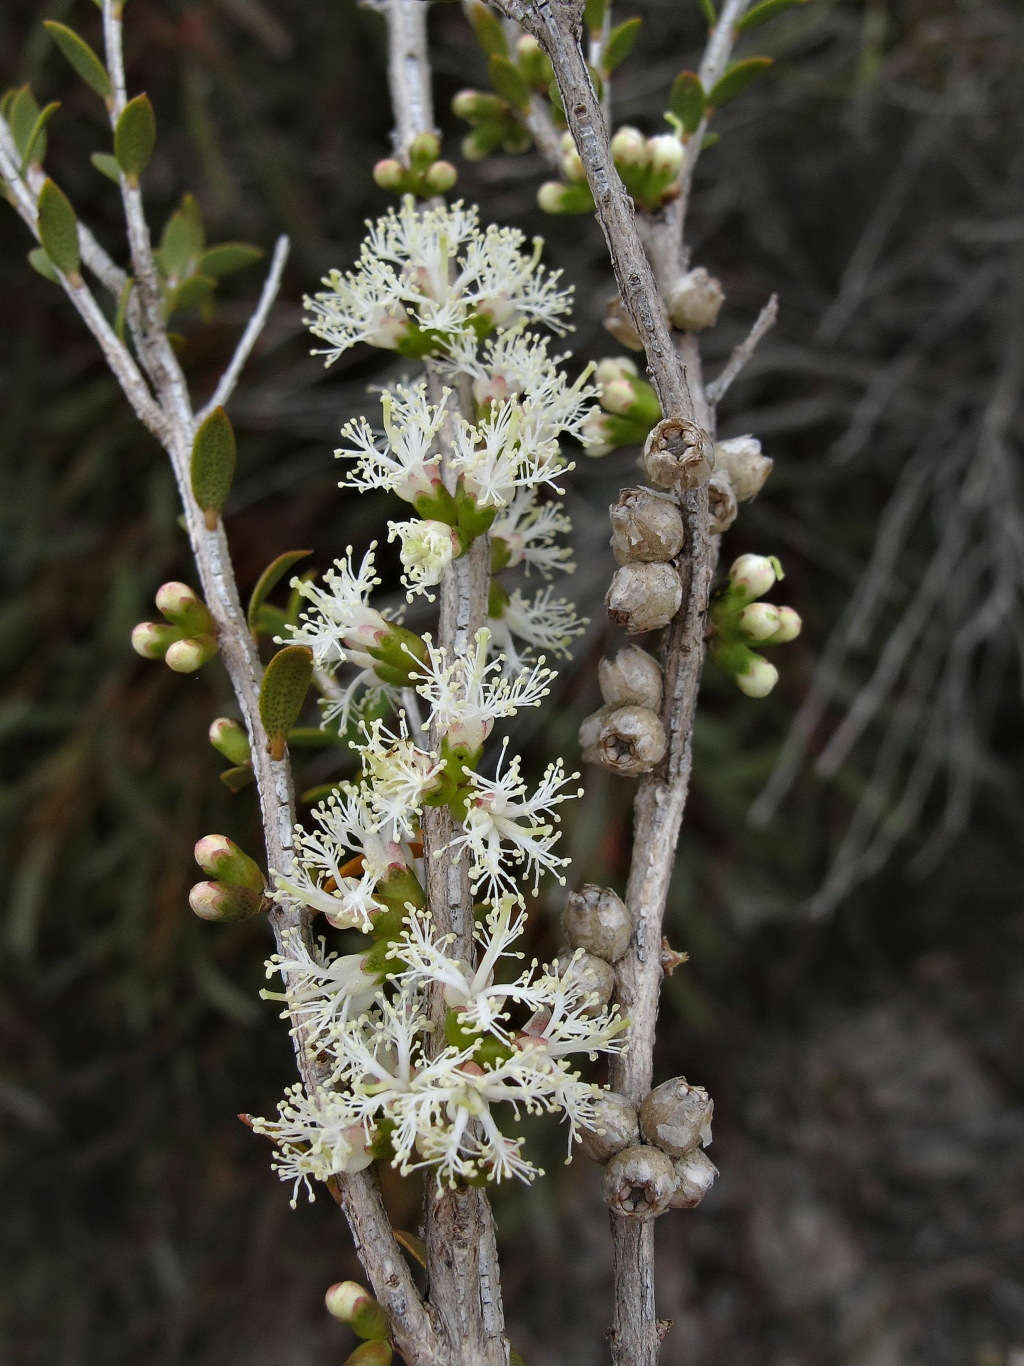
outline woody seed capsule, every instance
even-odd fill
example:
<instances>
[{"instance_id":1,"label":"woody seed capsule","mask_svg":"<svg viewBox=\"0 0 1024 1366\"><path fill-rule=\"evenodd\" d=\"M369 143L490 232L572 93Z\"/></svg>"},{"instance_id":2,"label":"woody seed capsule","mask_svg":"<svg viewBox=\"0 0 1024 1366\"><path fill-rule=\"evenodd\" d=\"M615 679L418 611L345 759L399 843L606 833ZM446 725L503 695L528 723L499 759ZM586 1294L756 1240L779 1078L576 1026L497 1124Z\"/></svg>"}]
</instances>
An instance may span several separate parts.
<instances>
[{"instance_id":1,"label":"woody seed capsule","mask_svg":"<svg viewBox=\"0 0 1024 1366\"><path fill-rule=\"evenodd\" d=\"M667 740L663 724L655 712L639 706L604 707L581 725L580 736L583 762L601 764L622 776L635 777L651 771L663 759L667 749Z\"/></svg>"},{"instance_id":2,"label":"woody seed capsule","mask_svg":"<svg viewBox=\"0 0 1024 1366\"><path fill-rule=\"evenodd\" d=\"M602 1092L594 1099L594 1126L581 1131L581 1142L583 1147L592 1160L604 1164L617 1153L638 1143L639 1131L635 1107L623 1096L614 1092Z\"/></svg>"},{"instance_id":3,"label":"woody seed capsule","mask_svg":"<svg viewBox=\"0 0 1024 1366\"><path fill-rule=\"evenodd\" d=\"M603 701L610 706L636 705L660 713L662 700L662 670L655 658L637 645L629 645L620 650L613 659L602 659L598 666L598 680Z\"/></svg>"},{"instance_id":4,"label":"woody seed capsule","mask_svg":"<svg viewBox=\"0 0 1024 1366\"><path fill-rule=\"evenodd\" d=\"M677 1159L674 1165L676 1180L675 1189L669 1201L669 1208L678 1209L691 1209L698 1205L711 1188L718 1174L718 1170L703 1151L696 1149Z\"/></svg>"},{"instance_id":5,"label":"woody seed capsule","mask_svg":"<svg viewBox=\"0 0 1024 1366\"><path fill-rule=\"evenodd\" d=\"M620 296L615 295L605 304L604 326L614 338L629 349L638 352L643 351L643 343Z\"/></svg>"},{"instance_id":6,"label":"woody seed capsule","mask_svg":"<svg viewBox=\"0 0 1024 1366\"><path fill-rule=\"evenodd\" d=\"M721 467L727 471L733 490L738 501L743 502L753 499L762 488L773 467L773 461L762 454L760 441L750 434L717 443L714 450L716 468Z\"/></svg>"},{"instance_id":7,"label":"woody seed capsule","mask_svg":"<svg viewBox=\"0 0 1024 1366\"><path fill-rule=\"evenodd\" d=\"M609 509L612 532L610 543L617 561L620 565L632 562L661 562L673 559L681 551L684 541L684 523L679 509L670 497L642 487L622 489L617 504Z\"/></svg>"},{"instance_id":8,"label":"woody seed capsule","mask_svg":"<svg viewBox=\"0 0 1024 1366\"><path fill-rule=\"evenodd\" d=\"M623 1216L646 1220L656 1217L667 1209L676 1189L676 1174L672 1159L661 1149L638 1143L621 1151L611 1158L604 1170L603 1193L605 1201L614 1212Z\"/></svg>"},{"instance_id":9,"label":"woody seed capsule","mask_svg":"<svg viewBox=\"0 0 1024 1366\"><path fill-rule=\"evenodd\" d=\"M684 491L698 487L709 480L713 467L713 450L704 431L695 423L679 418L667 418L658 423L649 434L641 460L642 467L650 482L660 488Z\"/></svg>"},{"instance_id":10,"label":"woody seed capsule","mask_svg":"<svg viewBox=\"0 0 1024 1366\"><path fill-rule=\"evenodd\" d=\"M725 297L721 284L702 267L696 267L678 280L670 292L668 298L668 308L673 324L681 330L696 331L714 325Z\"/></svg>"},{"instance_id":11,"label":"woody seed capsule","mask_svg":"<svg viewBox=\"0 0 1024 1366\"><path fill-rule=\"evenodd\" d=\"M712 534L719 534L731 527L738 514L738 501L727 471L715 469L708 483L710 530Z\"/></svg>"},{"instance_id":12,"label":"woody seed capsule","mask_svg":"<svg viewBox=\"0 0 1024 1366\"><path fill-rule=\"evenodd\" d=\"M619 568L614 575L605 600L610 619L633 635L664 627L676 614L682 602L682 585L677 571L671 564L655 563L630 563Z\"/></svg>"},{"instance_id":13,"label":"woody seed capsule","mask_svg":"<svg viewBox=\"0 0 1024 1366\"><path fill-rule=\"evenodd\" d=\"M632 921L628 910L621 898L610 889L590 884L586 884L577 891L568 895L562 917L562 929L568 944L574 948L580 948L610 963L618 961L627 952L632 935Z\"/></svg>"},{"instance_id":14,"label":"woody seed capsule","mask_svg":"<svg viewBox=\"0 0 1024 1366\"><path fill-rule=\"evenodd\" d=\"M678 1077L664 1083L650 1092L641 1104L639 1113L641 1132L646 1140L674 1157L680 1157L701 1145L706 1146L711 1140L711 1120L715 1105L704 1088L690 1085L685 1078Z\"/></svg>"}]
</instances>

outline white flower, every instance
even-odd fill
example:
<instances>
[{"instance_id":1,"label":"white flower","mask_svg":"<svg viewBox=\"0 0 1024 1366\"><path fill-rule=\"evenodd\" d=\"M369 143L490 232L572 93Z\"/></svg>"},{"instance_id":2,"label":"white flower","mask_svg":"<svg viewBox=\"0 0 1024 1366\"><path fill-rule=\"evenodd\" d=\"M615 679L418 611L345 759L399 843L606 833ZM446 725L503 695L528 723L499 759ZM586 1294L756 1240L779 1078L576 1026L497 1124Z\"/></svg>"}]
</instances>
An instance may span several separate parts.
<instances>
[{"instance_id":1,"label":"white flower","mask_svg":"<svg viewBox=\"0 0 1024 1366\"><path fill-rule=\"evenodd\" d=\"M561 492L556 482L559 476L574 467L562 458L555 429L548 429L549 424L538 421L537 407L517 398L490 405L478 422L471 424L461 419L456 422L453 440L452 466L462 476L468 490L482 506L504 507L512 500L516 490L547 484Z\"/></svg>"},{"instance_id":2,"label":"white flower","mask_svg":"<svg viewBox=\"0 0 1024 1366\"><path fill-rule=\"evenodd\" d=\"M552 598L552 589L548 587L538 592L532 599L528 599L518 590L513 591L505 605L500 619L489 619L488 625L493 634L494 645L506 655L509 668L521 667L522 659L514 647L513 636L531 645L549 650L558 657L570 658L572 641L586 631L587 620L577 616L573 604L565 598Z\"/></svg>"},{"instance_id":3,"label":"white flower","mask_svg":"<svg viewBox=\"0 0 1024 1366\"><path fill-rule=\"evenodd\" d=\"M423 797L435 788L444 766L437 756L416 746L408 735L405 717L400 715L401 733L396 736L389 732L380 720L374 721L369 728L364 728L365 741L360 747L364 777L368 780L362 790L367 805L379 824L410 840L417 833Z\"/></svg>"},{"instance_id":4,"label":"white flower","mask_svg":"<svg viewBox=\"0 0 1024 1366\"><path fill-rule=\"evenodd\" d=\"M534 566L547 579L556 569L572 573L571 549L555 545L555 537L572 531L571 521L555 502L538 503L536 489L519 489L510 502L501 510L491 526L491 537L505 542L509 553L508 568L525 565L527 575Z\"/></svg>"},{"instance_id":5,"label":"white flower","mask_svg":"<svg viewBox=\"0 0 1024 1366\"><path fill-rule=\"evenodd\" d=\"M473 891L492 901L507 893L518 896L517 874L532 882L535 894L543 871L552 871L564 882L558 871L572 861L551 852L560 836L555 827L558 819L552 808L583 792L560 792L566 783L579 778L579 774L566 775L560 759L548 766L536 792L531 797L520 773L520 758L516 754L502 773L500 761L493 780L474 772L469 775L475 791L468 804L463 832L454 837L451 848L467 847L472 859L470 874Z\"/></svg>"},{"instance_id":6,"label":"white flower","mask_svg":"<svg viewBox=\"0 0 1024 1366\"><path fill-rule=\"evenodd\" d=\"M309 1178L323 1181L332 1176L364 1170L373 1160L365 1129L345 1096L325 1088L318 1089L312 1099L306 1095L301 1084L288 1088L279 1108L279 1118L275 1121L255 1117L250 1122L254 1131L271 1138L277 1146L277 1155L272 1167L282 1179L293 1183L291 1205L295 1207L300 1186L304 1186L311 1202L314 1196Z\"/></svg>"},{"instance_id":7,"label":"white flower","mask_svg":"<svg viewBox=\"0 0 1024 1366\"><path fill-rule=\"evenodd\" d=\"M363 668L373 668L374 661L365 651L367 646L374 646L390 629L391 623L379 612L369 607L367 599L380 580L374 571L374 542L367 551L358 570L354 567L352 546L347 547L345 558L337 561L324 577L324 587L296 577L290 583L313 607L300 615L299 623L290 629L287 642L309 646L313 650L314 662L318 667L333 667L348 661L359 663Z\"/></svg>"},{"instance_id":8,"label":"white flower","mask_svg":"<svg viewBox=\"0 0 1024 1366\"><path fill-rule=\"evenodd\" d=\"M399 385L393 390L385 390L381 397L385 441L379 442L365 418L361 417L347 424L341 434L352 442L352 446L338 449L334 454L356 460L355 468L346 475L344 484L360 490L381 489L393 492L412 504L418 496L431 494L441 482L440 465L432 450L446 414L447 389L437 406L429 402L423 381L408 387Z\"/></svg>"},{"instance_id":9,"label":"white flower","mask_svg":"<svg viewBox=\"0 0 1024 1366\"><path fill-rule=\"evenodd\" d=\"M488 661L491 634L487 629L477 632L472 650L449 661L445 649L431 645L428 662L415 689L431 706L431 723L447 736L452 746L463 745L471 751L478 749L490 733L496 720L514 715L521 708L539 705L549 691L548 684L554 674L541 659L512 679L502 676L502 660Z\"/></svg>"},{"instance_id":10,"label":"white flower","mask_svg":"<svg viewBox=\"0 0 1024 1366\"><path fill-rule=\"evenodd\" d=\"M401 539L401 559L405 572L403 580L408 589L407 597L411 600L416 593L425 593L428 588L441 582L447 568L461 552L462 546L457 531L445 523L429 519L415 519L402 522L389 522L389 541Z\"/></svg>"}]
</instances>

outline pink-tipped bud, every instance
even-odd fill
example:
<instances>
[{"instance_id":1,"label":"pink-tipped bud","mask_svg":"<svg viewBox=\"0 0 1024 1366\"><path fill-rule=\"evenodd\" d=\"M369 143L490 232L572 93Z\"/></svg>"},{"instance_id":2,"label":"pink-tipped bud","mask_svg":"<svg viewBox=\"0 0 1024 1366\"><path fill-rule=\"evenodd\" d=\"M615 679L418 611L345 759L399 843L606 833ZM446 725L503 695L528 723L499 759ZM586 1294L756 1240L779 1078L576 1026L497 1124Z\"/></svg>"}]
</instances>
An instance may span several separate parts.
<instances>
[{"instance_id":1,"label":"pink-tipped bud","mask_svg":"<svg viewBox=\"0 0 1024 1366\"><path fill-rule=\"evenodd\" d=\"M633 933L632 919L622 899L610 889L591 884L586 884L577 891L568 895L562 917L562 928L567 942L573 948L579 948L610 963L617 962L627 952Z\"/></svg>"},{"instance_id":2,"label":"pink-tipped bud","mask_svg":"<svg viewBox=\"0 0 1024 1366\"><path fill-rule=\"evenodd\" d=\"M207 634L213 631L213 620L204 602L187 584L172 581L164 584L158 590L155 597L156 606L169 622L186 630L191 634Z\"/></svg>"},{"instance_id":3,"label":"pink-tipped bud","mask_svg":"<svg viewBox=\"0 0 1024 1366\"><path fill-rule=\"evenodd\" d=\"M219 717L214 720L209 729L210 743L223 757L237 767L251 762L251 750L247 734L239 722L231 718Z\"/></svg>"},{"instance_id":4,"label":"pink-tipped bud","mask_svg":"<svg viewBox=\"0 0 1024 1366\"><path fill-rule=\"evenodd\" d=\"M598 682L605 705L618 707L630 705L646 708L656 713L661 709L663 684L661 667L653 656L636 645L629 645L620 650L613 659L602 659L598 666Z\"/></svg>"},{"instance_id":5,"label":"pink-tipped bud","mask_svg":"<svg viewBox=\"0 0 1024 1366\"><path fill-rule=\"evenodd\" d=\"M409 156L411 164L418 169L424 169L437 160L440 154L440 140L433 131L424 131L417 134L411 141L409 145Z\"/></svg>"},{"instance_id":6,"label":"pink-tipped bud","mask_svg":"<svg viewBox=\"0 0 1024 1366\"><path fill-rule=\"evenodd\" d=\"M351 1325L359 1336L372 1341L388 1339L390 1329L387 1316L382 1306L364 1287L353 1281L347 1281L331 1285L325 1295L325 1303L329 1313L338 1320Z\"/></svg>"},{"instance_id":7,"label":"pink-tipped bud","mask_svg":"<svg viewBox=\"0 0 1024 1366\"><path fill-rule=\"evenodd\" d=\"M594 407L584 420L581 429L581 438L586 448L587 455L594 457L605 455L614 448L611 430L611 417Z\"/></svg>"},{"instance_id":8,"label":"pink-tipped bud","mask_svg":"<svg viewBox=\"0 0 1024 1366\"><path fill-rule=\"evenodd\" d=\"M677 175L681 167L683 158L683 148L678 138L672 134L665 134L650 138L647 143L647 155L652 175L660 179L668 179Z\"/></svg>"},{"instance_id":9,"label":"pink-tipped bud","mask_svg":"<svg viewBox=\"0 0 1024 1366\"><path fill-rule=\"evenodd\" d=\"M681 330L696 331L712 326L717 320L725 296L720 282L703 267L695 267L675 283L668 293L668 311L674 325Z\"/></svg>"},{"instance_id":10,"label":"pink-tipped bud","mask_svg":"<svg viewBox=\"0 0 1024 1366\"><path fill-rule=\"evenodd\" d=\"M169 647L179 636L175 628L169 625L141 621L133 630L131 636L131 644L134 651L144 658L152 660L163 659Z\"/></svg>"},{"instance_id":11,"label":"pink-tipped bud","mask_svg":"<svg viewBox=\"0 0 1024 1366\"><path fill-rule=\"evenodd\" d=\"M617 380L638 378L638 371L637 364L631 359L627 357L609 357L601 360L595 369L594 378L600 388Z\"/></svg>"},{"instance_id":12,"label":"pink-tipped bud","mask_svg":"<svg viewBox=\"0 0 1024 1366\"><path fill-rule=\"evenodd\" d=\"M613 414L621 415L627 412L636 402L636 389L632 378L622 377L601 385L600 394L600 401L603 408Z\"/></svg>"},{"instance_id":13,"label":"pink-tipped bud","mask_svg":"<svg viewBox=\"0 0 1024 1366\"><path fill-rule=\"evenodd\" d=\"M729 581L738 596L750 601L763 597L783 575L779 561L774 557L769 557L752 554L746 554L739 557L732 565L729 572Z\"/></svg>"},{"instance_id":14,"label":"pink-tipped bud","mask_svg":"<svg viewBox=\"0 0 1024 1366\"><path fill-rule=\"evenodd\" d=\"M658 563L630 563L619 568L614 575L606 599L609 618L633 635L664 627L676 615L682 600L682 585L677 571L673 565Z\"/></svg>"},{"instance_id":15,"label":"pink-tipped bud","mask_svg":"<svg viewBox=\"0 0 1024 1366\"><path fill-rule=\"evenodd\" d=\"M380 188L390 191L397 192L402 189L407 175L407 171L400 161L394 158L386 158L377 162L373 169L373 179Z\"/></svg>"},{"instance_id":16,"label":"pink-tipped bud","mask_svg":"<svg viewBox=\"0 0 1024 1366\"><path fill-rule=\"evenodd\" d=\"M783 606L778 608L779 620L779 627L775 634L768 643L775 644L784 644L790 642L798 637L802 629L802 620L796 611L792 608Z\"/></svg>"},{"instance_id":17,"label":"pink-tipped bud","mask_svg":"<svg viewBox=\"0 0 1024 1366\"><path fill-rule=\"evenodd\" d=\"M181 673L194 673L218 653L217 639L211 635L199 635L178 640L169 646L165 655L165 662L173 671Z\"/></svg>"},{"instance_id":18,"label":"pink-tipped bud","mask_svg":"<svg viewBox=\"0 0 1024 1366\"><path fill-rule=\"evenodd\" d=\"M623 1096L614 1092L603 1092L595 1097L593 1106L594 1118L592 1126L583 1130L581 1134L582 1146L589 1156L598 1163L606 1163L617 1153L639 1142L639 1128L636 1108Z\"/></svg>"},{"instance_id":19,"label":"pink-tipped bud","mask_svg":"<svg viewBox=\"0 0 1024 1366\"><path fill-rule=\"evenodd\" d=\"M188 897L191 908L196 915L205 920L225 923L242 921L254 917L261 909L265 900L261 894L244 887L231 886L215 881L205 881L193 886Z\"/></svg>"},{"instance_id":20,"label":"pink-tipped bud","mask_svg":"<svg viewBox=\"0 0 1024 1366\"><path fill-rule=\"evenodd\" d=\"M718 1170L704 1152L699 1149L695 1149L676 1160L674 1167L676 1179L675 1189L669 1203L669 1209L691 1209L696 1207L710 1190L718 1174Z\"/></svg>"},{"instance_id":21,"label":"pink-tipped bud","mask_svg":"<svg viewBox=\"0 0 1024 1366\"><path fill-rule=\"evenodd\" d=\"M435 161L425 174L425 182L428 188L435 194L444 194L449 192L456 184L458 177L457 169L451 162L444 160Z\"/></svg>"},{"instance_id":22,"label":"pink-tipped bud","mask_svg":"<svg viewBox=\"0 0 1024 1366\"><path fill-rule=\"evenodd\" d=\"M557 181L548 181L541 185L537 194L537 204L544 212L554 215L570 215L589 211L593 206L593 200L588 186L584 183L573 183L567 184Z\"/></svg>"},{"instance_id":23,"label":"pink-tipped bud","mask_svg":"<svg viewBox=\"0 0 1024 1366\"><path fill-rule=\"evenodd\" d=\"M738 618L739 629L747 639L756 642L764 642L776 636L781 626L780 610L772 604L758 601L750 604L743 609Z\"/></svg>"},{"instance_id":24,"label":"pink-tipped bud","mask_svg":"<svg viewBox=\"0 0 1024 1366\"><path fill-rule=\"evenodd\" d=\"M243 887L261 894L265 891L265 878L258 865L228 837L214 833L199 840L194 849L194 857L200 868L211 877L229 886Z\"/></svg>"},{"instance_id":25,"label":"pink-tipped bud","mask_svg":"<svg viewBox=\"0 0 1024 1366\"><path fill-rule=\"evenodd\" d=\"M743 672L736 674L736 682L741 691L749 697L759 699L766 697L776 686L779 676L777 668L759 655L752 653L747 667Z\"/></svg>"},{"instance_id":26,"label":"pink-tipped bud","mask_svg":"<svg viewBox=\"0 0 1024 1366\"><path fill-rule=\"evenodd\" d=\"M699 1146L707 1146L711 1141L711 1122L715 1105L704 1088L690 1085L685 1078L677 1077L658 1086L647 1095L640 1107L639 1118L641 1131L646 1141L660 1148L671 1156L679 1157Z\"/></svg>"},{"instance_id":27,"label":"pink-tipped bud","mask_svg":"<svg viewBox=\"0 0 1024 1366\"><path fill-rule=\"evenodd\" d=\"M647 140L640 131L633 127L624 124L615 134L610 145L613 158L617 166L635 168L647 166L649 155L649 148Z\"/></svg>"}]
</instances>

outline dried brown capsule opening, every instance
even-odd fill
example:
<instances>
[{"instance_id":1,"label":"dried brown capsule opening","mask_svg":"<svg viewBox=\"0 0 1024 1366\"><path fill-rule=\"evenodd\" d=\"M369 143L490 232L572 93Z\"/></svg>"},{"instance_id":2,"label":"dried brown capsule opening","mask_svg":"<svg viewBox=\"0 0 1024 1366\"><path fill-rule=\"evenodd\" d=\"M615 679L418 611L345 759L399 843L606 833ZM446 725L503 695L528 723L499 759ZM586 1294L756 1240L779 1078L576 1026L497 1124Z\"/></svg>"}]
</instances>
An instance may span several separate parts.
<instances>
[{"instance_id":1,"label":"dried brown capsule opening","mask_svg":"<svg viewBox=\"0 0 1024 1366\"><path fill-rule=\"evenodd\" d=\"M643 468L649 480L658 487L683 491L698 487L707 482L713 470L713 449L705 432L696 424L683 418L667 418L658 423L648 436L642 459Z\"/></svg>"},{"instance_id":2,"label":"dried brown capsule opening","mask_svg":"<svg viewBox=\"0 0 1024 1366\"><path fill-rule=\"evenodd\" d=\"M738 514L738 501L728 473L724 470L715 470L708 483L710 530L712 534L719 534L731 527Z\"/></svg>"},{"instance_id":3,"label":"dried brown capsule opening","mask_svg":"<svg viewBox=\"0 0 1024 1366\"><path fill-rule=\"evenodd\" d=\"M603 1186L604 1199L612 1211L622 1216L644 1220L656 1217L666 1210L676 1191L677 1181L675 1168L671 1158L660 1149L640 1144L623 1150L612 1157L605 1168Z\"/></svg>"}]
</instances>

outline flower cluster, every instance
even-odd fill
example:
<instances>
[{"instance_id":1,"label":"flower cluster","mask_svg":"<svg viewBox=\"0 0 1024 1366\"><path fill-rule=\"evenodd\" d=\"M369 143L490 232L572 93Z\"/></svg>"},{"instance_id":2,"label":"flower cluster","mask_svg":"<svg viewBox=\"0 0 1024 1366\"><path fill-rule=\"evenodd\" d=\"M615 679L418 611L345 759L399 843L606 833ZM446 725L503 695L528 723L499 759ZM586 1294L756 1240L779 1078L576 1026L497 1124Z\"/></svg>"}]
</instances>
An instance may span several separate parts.
<instances>
[{"instance_id":1,"label":"flower cluster","mask_svg":"<svg viewBox=\"0 0 1024 1366\"><path fill-rule=\"evenodd\" d=\"M431 1167L439 1184L534 1177L536 1170L501 1114L557 1112L567 1117L571 1139L594 1119L601 1088L579 1076L573 1059L619 1049L624 1022L578 954L546 966L520 963L526 894L569 862L557 851L559 808L577 792L559 760L531 787L505 742L494 765L485 765L485 746L497 724L544 700L554 673L544 658L563 655L584 626L548 583L533 591L498 580L507 571L550 577L573 568L561 538L571 527L556 500L568 464L559 443L566 434L583 441L595 396L588 370L572 382L529 323L564 331L569 300L518 232L479 226L475 212L459 206L419 212L410 200L372 225L355 270L328 278L328 291L307 302L328 362L359 341L427 360L427 376L395 385L381 393L381 431L360 417L343 428L344 488L394 493L413 515L389 523L389 539L399 545L407 596L427 595L481 536L489 537L491 579L486 622L463 650L450 651L370 602L379 582L373 545L358 562L350 550L321 581L292 580L301 608L283 638L311 649L326 722L356 728L359 780L339 784L295 833L293 867L274 874L274 899L333 928L363 935L362 948L340 955L323 939L294 934L267 967L284 981L279 998L321 1081L314 1091L292 1088L275 1118L251 1121L277 1144L276 1170L295 1188L386 1159L402 1172ZM427 853L463 863L476 904L472 948L439 931L427 902ZM425 812L447 807L453 831L444 850L423 850Z\"/></svg>"}]
</instances>

